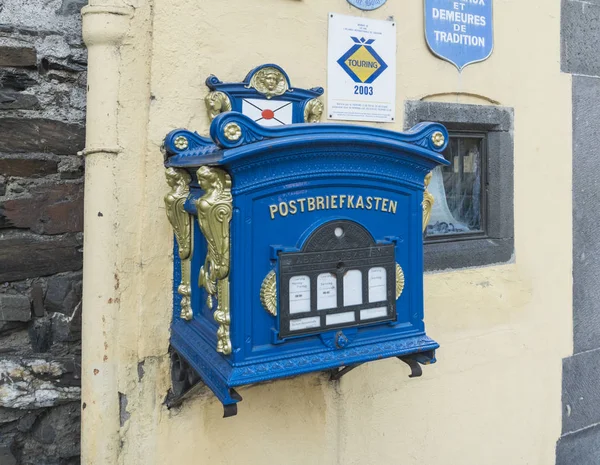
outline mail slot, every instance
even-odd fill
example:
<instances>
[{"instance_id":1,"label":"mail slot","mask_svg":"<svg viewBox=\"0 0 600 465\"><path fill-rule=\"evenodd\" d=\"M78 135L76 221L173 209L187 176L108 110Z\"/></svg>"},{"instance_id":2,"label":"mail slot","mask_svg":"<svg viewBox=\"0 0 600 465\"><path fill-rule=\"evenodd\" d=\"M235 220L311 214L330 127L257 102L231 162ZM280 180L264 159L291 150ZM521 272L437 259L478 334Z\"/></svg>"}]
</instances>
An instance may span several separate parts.
<instances>
[{"instance_id":1,"label":"mail slot","mask_svg":"<svg viewBox=\"0 0 600 465\"><path fill-rule=\"evenodd\" d=\"M405 134L364 126L336 124L292 124L279 127L265 126L234 110L217 115L210 126L210 139L183 129L172 131L165 139L167 178L171 189L165 198L168 215L175 232L173 321L171 329L174 386L179 386L179 395L200 377L224 404L226 416L237 413L238 386L328 369L334 380L362 363L396 356L411 366L414 376L419 374L418 364L434 363L437 343L426 335L423 320L423 259L422 232L432 203L431 195L425 190L428 173L438 165L447 163L441 154L449 139L445 127L435 123L421 123Z\"/></svg>"},{"instance_id":2,"label":"mail slot","mask_svg":"<svg viewBox=\"0 0 600 465\"><path fill-rule=\"evenodd\" d=\"M348 220L334 220L324 224L312 233L301 252L281 252L279 260L279 273L281 284L281 294L279 305L281 309L279 338L319 333L325 331L395 320L396 282L395 247L393 243L377 244L368 231L358 223ZM403 278L400 273L398 280L401 286Z\"/></svg>"}]
</instances>

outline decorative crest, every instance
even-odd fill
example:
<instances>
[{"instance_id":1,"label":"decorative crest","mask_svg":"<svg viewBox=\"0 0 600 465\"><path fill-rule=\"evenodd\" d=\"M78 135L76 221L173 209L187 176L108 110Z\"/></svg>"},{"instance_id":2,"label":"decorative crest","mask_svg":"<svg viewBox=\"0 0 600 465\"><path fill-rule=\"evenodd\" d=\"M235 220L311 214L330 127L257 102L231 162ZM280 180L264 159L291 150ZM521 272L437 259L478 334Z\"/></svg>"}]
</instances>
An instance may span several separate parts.
<instances>
[{"instance_id":1,"label":"decorative crest","mask_svg":"<svg viewBox=\"0 0 600 465\"><path fill-rule=\"evenodd\" d=\"M256 89L260 93L264 95L268 99L273 97L282 95L289 90L288 82L286 76L278 69L272 66L268 66L257 70L250 80L249 87Z\"/></svg>"},{"instance_id":2,"label":"decorative crest","mask_svg":"<svg viewBox=\"0 0 600 465\"><path fill-rule=\"evenodd\" d=\"M208 115L211 121L219 114L233 110L244 114L262 126L278 126L296 123L319 122L323 109L323 103L316 99L323 94L324 90L320 87L309 89L293 88L290 83L289 77L282 68L274 64L265 64L252 69L242 82L224 83L212 74L205 82L211 91L205 98Z\"/></svg>"}]
</instances>

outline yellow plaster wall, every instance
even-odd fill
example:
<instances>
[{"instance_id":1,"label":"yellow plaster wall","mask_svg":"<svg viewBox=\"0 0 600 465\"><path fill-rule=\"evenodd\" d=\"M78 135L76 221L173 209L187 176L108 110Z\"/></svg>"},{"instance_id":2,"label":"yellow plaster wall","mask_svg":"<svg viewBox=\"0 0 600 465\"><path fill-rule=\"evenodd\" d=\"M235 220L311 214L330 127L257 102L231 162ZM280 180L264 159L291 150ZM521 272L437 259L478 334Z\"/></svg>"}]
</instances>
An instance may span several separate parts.
<instances>
[{"instance_id":1,"label":"yellow plaster wall","mask_svg":"<svg viewBox=\"0 0 600 465\"><path fill-rule=\"evenodd\" d=\"M469 66L460 75L453 66L432 56L424 41L422 0L390 0L380 9L366 13L353 8L344 0L128 0L133 15L120 52L118 127L123 169L97 175L117 178L114 234L120 250L115 256L117 311L111 312L113 336L89 334L86 347L111 342L118 385L107 387L123 393L128 401L121 425L97 413L84 414L84 464L109 463L93 459L91 436L118 427L117 463L157 465L306 464L548 465L554 463L554 447L560 433L561 358L571 353L571 77L560 73L560 2L532 0L495 0L494 5L495 49L488 61ZM515 261L509 264L433 274L425 276L425 316L428 333L441 344L437 364L425 368L423 378L408 379L408 367L394 359L363 365L335 384L321 373L242 389L238 416L222 420L222 407L207 389L178 409L167 410L163 403L169 385L168 330L171 313L172 234L162 204L166 186L159 147L166 132L181 126L207 135L208 122L204 107L205 79L211 73L226 81L240 81L253 66L270 62L283 66L294 85L301 87L326 86L327 12L384 19L392 16L397 23L397 122L381 126L402 131L405 100L422 99L484 104L491 100L515 109ZM103 374L91 374L102 362L90 359L84 363L84 381ZM96 387L84 388L84 403L94 400ZM86 294L91 302L95 283L88 277ZM86 209L86 229L97 212Z\"/></svg>"}]
</instances>

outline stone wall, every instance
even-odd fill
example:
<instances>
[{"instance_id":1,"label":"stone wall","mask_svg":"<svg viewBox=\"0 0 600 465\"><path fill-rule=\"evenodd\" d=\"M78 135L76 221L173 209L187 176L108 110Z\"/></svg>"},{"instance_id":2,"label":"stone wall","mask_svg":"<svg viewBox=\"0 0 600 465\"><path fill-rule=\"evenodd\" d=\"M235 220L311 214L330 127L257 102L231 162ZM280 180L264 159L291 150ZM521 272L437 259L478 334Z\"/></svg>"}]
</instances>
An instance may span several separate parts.
<instances>
[{"instance_id":1,"label":"stone wall","mask_svg":"<svg viewBox=\"0 0 600 465\"><path fill-rule=\"evenodd\" d=\"M86 51L81 38L80 10L86 0L5 0L0 3L0 465L70 465L79 463L81 288L83 209L83 159L76 153L84 147L84 132L86 71Z\"/></svg>"},{"instance_id":2,"label":"stone wall","mask_svg":"<svg viewBox=\"0 0 600 465\"><path fill-rule=\"evenodd\" d=\"M600 237L598 233L598 219L600 215L600 186L597 181L598 163L598 148L600 141L600 57L597 52L600 42L600 0L562 0L561 23L561 71L572 74L573 124L573 163L572 168L573 198L573 355L563 360L562 433L557 445L557 465L588 465L597 464L600 456L600 287Z\"/></svg>"}]
</instances>

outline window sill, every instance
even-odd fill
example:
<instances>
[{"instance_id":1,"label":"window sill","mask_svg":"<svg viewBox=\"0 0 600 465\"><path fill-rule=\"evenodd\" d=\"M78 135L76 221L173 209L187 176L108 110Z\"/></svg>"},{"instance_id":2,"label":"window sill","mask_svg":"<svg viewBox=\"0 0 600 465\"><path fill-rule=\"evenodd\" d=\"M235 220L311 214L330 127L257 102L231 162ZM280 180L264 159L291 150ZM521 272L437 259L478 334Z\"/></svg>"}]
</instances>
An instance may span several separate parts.
<instances>
[{"instance_id":1,"label":"window sill","mask_svg":"<svg viewBox=\"0 0 600 465\"><path fill-rule=\"evenodd\" d=\"M499 263L505 263L511 260L514 250L514 242L512 238L506 239L497 239L486 238L482 239L465 240L453 242L429 243L424 243L424 271L436 271L481 266Z\"/></svg>"}]
</instances>

